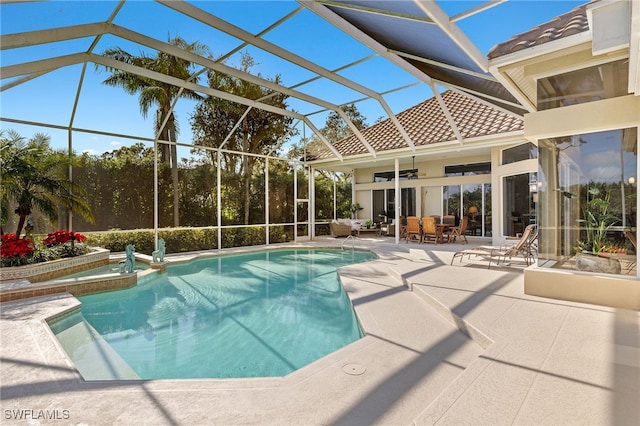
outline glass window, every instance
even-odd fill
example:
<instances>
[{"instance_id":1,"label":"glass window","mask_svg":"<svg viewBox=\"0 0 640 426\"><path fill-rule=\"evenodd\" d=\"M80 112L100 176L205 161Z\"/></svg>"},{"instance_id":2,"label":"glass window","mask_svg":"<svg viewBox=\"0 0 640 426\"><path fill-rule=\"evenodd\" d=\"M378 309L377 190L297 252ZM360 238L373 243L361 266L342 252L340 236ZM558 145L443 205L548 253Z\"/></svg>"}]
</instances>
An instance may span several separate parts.
<instances>
[{"instance_id":1,"label":"glass window","mask_svg":"<svg viewBox=\"0 0 640 426\"><path fill-rule=\"evenodd\" d=\"M385 190L373 190L372 192L373 214L375 220L382 221L386 221L387 213L386 209L385 196Z\"/></svg>"},{"instance_id":2,"label":"glass window","mask_svg":"<svg viewBox=\"0 0 640 426\"><path fill-rule=\"evenodd\" d=\"M394 219L396 214L396 204L395 189L387 189L383 190L373 190L373 205L375 216L379 218L383 213L386 220ZM410 216L415 215L416 209L416 193L415 188L401 188L402 203L401 207L403 216Z\"/></svg>"},{"instance_id":3,"label":"glass window","mask_svg":"<svg viewBox=\"0 0 640 426\"><path fill-rule=\"evenodd\" d=\"M484 236L490 235L492 223L491 218L491 184L466 184L464 185L455 185L443 186L443 214L454 216L454 224L459 225L461 217L468 217L467 232L468 235Z\"/></svg>"},{"instance_id":4,"label":"glass window","mask_svg":"<svg viewBox=\"0 0 640 426\"><path fill-rule=\"evenodd\" d=\"M503 198L505 207L503 211L503 235L517 237L521 235L527 225L536 223L535 193L535 189L536 182L535 173L525 173L506 177L505 176L503 186L504 194Z\"/></svg>"},{"instance_id":5,"label":"glass window","mask_svg":"<svg viewBox=\"0 0 640 426\"><path fill-rule=\"evenodd\" d=\"M636 196L637 144L637 128L631 128L540 140L539 147L538 195L540 199L538 217L540 226L539 249L539 263L543 266L578 269L583 262L576 262L576 255L582 256L586 253L598 257L612 257L609 253L633 252L633 247L625 237L623 231L631 229L635 232L637 200ZM618 264L617 269L594 272L613 273L627 272L626 268ZM624 259L613 256L621 263Z\"/></svg>"},{"instance_id":6,"label":"glass window","mask_svg":"<svg viewBox=\"0 0 640 426\"><path fill-rule=\"evenodd\" d=\"M389 171L385 172L374 172L374 182L386 182L395 180L395 171ZM416 178L418 174L418 169L408 169L406 170L399 170L399 176L400 180L404 180Z\"/></svg>"},{"instance_id":7,"label":"glass window","mask_svg":"<svg viewBox=\"0 0 640 426\"><path fill-rule=\"evenodd\" d=\"M445 166L445 177L460 176L464 176L484 174L491 174L491 165L490 161L485 163L475 163L471 164L455 165Z\"/></svg>"},{"instance_id":8,"label":"glass window","mask_svg":"<svg viewBox=\"0 0 640 426\"><path fill-rule=\"evenodd\" d=\"M628 91L628 59L617 61L574 71L545 78L539 79L537 83L537 106L539 111L577 104L584 103L626 95Z\"/></svg>"},{"instance_id":9,"label":"glass window","mask_svg":"<svg viewBox=\"0 0 640 426\"><path fill-rule=\"evenodd\" d=\"M408 216L416 216L416 193L415 188L402 188L401 191L402 209L403 215Z\"/></svg>"},{"instance_id":10,"label":"glass window","mask_svg":"<svg viewBox=\"0 0 640 426\"><path fill-rule=\"evenodd\" d=\"M530 143L526 143L510 148L502 150L502 165L526 160L531 159L538 159L537 148L534 144Z\"/></svg>"}]
</instances>

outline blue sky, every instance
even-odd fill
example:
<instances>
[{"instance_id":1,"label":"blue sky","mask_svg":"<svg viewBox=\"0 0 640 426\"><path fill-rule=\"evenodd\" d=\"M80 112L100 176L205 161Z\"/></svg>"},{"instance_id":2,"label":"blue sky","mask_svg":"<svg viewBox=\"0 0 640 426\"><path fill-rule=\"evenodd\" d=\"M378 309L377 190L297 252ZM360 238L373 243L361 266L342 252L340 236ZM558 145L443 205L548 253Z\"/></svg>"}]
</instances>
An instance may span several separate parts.
<instances>
[{"instance_id":1,"label":"blue sky","mask_svg":"<svg viewBox=\"0 0 640 426\"><path fill-rule=\"evenodd\" d=\"M47 74L9 89L0 92L0 113L2 117L30 120L66 126L70 124L74 99L79 88L82 65L74 65ZM109 75L91 65L86 70L73 123L75 127L152 138L153 114L142 119L136 96L127 95L122 89L104 86L101 82ZM263 37L267 40L331 70L368 56L374 53L308 10L304 10ZM485 56L491 47L569 10L586 1L531 1L511 0L480 14L458 22L459 26ZM113 22L161 40L178 35L190 42L197 40L208 45L216 58L241 45L241 41L183 16L160 4L147 0L128 0ZM26 31L86 23L105 21L117 5L115 1L52 1L43 3L1 4L0 9L0 27L3 35ZM194 1L195 5L254 34L259 32L298 7L296 1ZM376 91L382 92L416 82L416 78L377 57L339 73ZM1 66L86 51L94 38L88 38L34 47L0 51ZM297 84L313 76L310 72L254 47L246 47L257 63L253 70L268 78L280 75L285 86ZM101 153L136 141L112 136L73 133L74 150ZM359 99L362 95L327 81L318 81L299 88L304 92L339 104ZM432 96L426 85L418 85L383 97L396 114ZM1 129L14 129L27 138L37 132L50 133L54 147L67 147L67 131L2 122ZM191 143L191 134L188 119L195 104L181 100L176 109L181 128L180 142ZM112 36L103 36L94 51L101 52L107 48L117 46L137 55L142 47ZM485 1L442 0L437 2L450 16L471 8ZM367 101L356 104L370 124L385 113L376 101ZM305 114L317 111L319 107L292 100L289 107ZM322 127L327 116L323 113L310 116L316 126ZM235 54L225 62L234 67L239 63L239 54ZM3 86L12 80L2 79ZM180 155L189 155L185 148Z\"/></svg>"}]
</instances>

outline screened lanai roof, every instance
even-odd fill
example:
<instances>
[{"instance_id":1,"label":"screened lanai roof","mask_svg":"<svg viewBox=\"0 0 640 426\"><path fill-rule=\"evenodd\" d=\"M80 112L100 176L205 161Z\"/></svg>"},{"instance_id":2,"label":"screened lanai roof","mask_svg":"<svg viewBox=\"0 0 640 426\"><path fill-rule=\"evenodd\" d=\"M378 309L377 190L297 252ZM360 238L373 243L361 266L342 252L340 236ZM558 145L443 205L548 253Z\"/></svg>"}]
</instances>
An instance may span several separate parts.
<instances>
[{"instance_id":1,"label":"screened lanai roof","mask_svg":"<svg viewBox=\"0 0 640 426\"><path fill-rule=\"evenodd\" d=\"M101 85L107 74L96 72L96 65L117 68L211 96L230 100L246 108L259 108L295 118L295 124L317 134L328 112L336 111L351 128L364 151L375 158L377 150L349 120L341 108L353 102L371 119L386 118L410 150L417 146L395 114L447 89L519 118L524 111L514 97L488 73L486 53L494 45L530 27L537 22L573 8L577 1L555 2L553 8L538 2L502 1L347 1L343 0L257 1L111 1L89 2L65 1L27 2L7 0L0 5L1 28L2 128L29 124L74 133L74 144L82 143L81 133L153 142L152 124L140 122L137 99L119 89ZM119 62L101 55L103 51L116 45L132 53L162 51L195 63L203 73L197 78L187 81ZM207 87L203 75L210 68L288 95L288 107L280 110L257 99L248 99ZM188 53L167 43L168 38L176 36L208 45L212 54L204 56ZM190 146L187 119L194 104L180 100L173 107L182 121L179 144ZM258 65L255 70L239 71L240 57L248 52ZM343 155L319 134L335 157L341 159ZM444 102L438 102L444 116L450 115ZM272 81L275 74L281 77L279 84ZM520 27L509 21L521 21Z\"/></svg>"}]
</instances>

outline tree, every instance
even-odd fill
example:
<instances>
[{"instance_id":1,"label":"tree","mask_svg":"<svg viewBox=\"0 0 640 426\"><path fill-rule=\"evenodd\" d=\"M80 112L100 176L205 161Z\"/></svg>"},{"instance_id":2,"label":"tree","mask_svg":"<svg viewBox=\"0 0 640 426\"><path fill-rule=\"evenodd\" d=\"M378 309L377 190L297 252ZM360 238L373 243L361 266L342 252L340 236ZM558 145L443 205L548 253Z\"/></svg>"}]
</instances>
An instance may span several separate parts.
<instances>
[{"instance_id":1,"label":"tree","mask_svg":"<svg viewBox=\"0 0 640 426\"><path fill-rule=\"evenodd\" d=\"M199 103L190 119L194 135L194 143L203 146L218 148L227 140L224 149L256 154L271 154L278 150L290 135L291 118L255 108L251 109L244 117L247 107L227 100L211 97ZM280 93L274 93L260 86L229 75L210 70L208 77L210 87L250 99L261 99L261 102L281 108L286 108L286 96ZM249 155L239 156L225 152L223 154L225 171L230 180L226 181L230 187L237 182L242 193L242 213L244 225L250 223L252 176L257 157ZM241 60L241 71L248 72L255 64L249 53L244 53ZM209 151L212 164L216 164L215 152ZM277 76L270 81L280 84L280 77Z\"/></svg>"},{"instance_id":2,"label":"tree","mask_svg":"<svg viewBox=\"0 0 640 426\"><path fill-rule=\"evenodd\" d=\"M196 92L169 84L160 82L115 68L105 67L112 74L102 83L116 87L121 87L129 94L137 94L141 113L146 118L150 108L155 105L157 109L154 121L154 130L161 140L176 142L179 129L171 106L178 97L195 100L203 99ZM106 50L103 55L122 62L158 72L184 80L189 80L194 77L193 63L163 52L159 52L153 57L146 56L143 52L140 56L135 56L117 47ZM175 144L160 144L161 161L170 165L172 176L174 219L174 226L179 226L179 188L177 148ZM207 46L198 42L190 43L179 37L175 37L167 42L188 52L205 56L208 52ZM166 125L162 125L166 119Z\"/></svg>"},{"instance_id":3,"label":"tree","mask_svg":"<svg viewBox=\"0 0 640 426\"><path fill-rule=\"evenodd\" d=\"M39 133L27 141L15 131L0 132L0 167L2 178L1 198L3 224L8 218L9 204L13 203L17 206L13 212L19 216L16 232L17 237L21 234L28 216L36 210L44 214L53 222L57 220L58 214L57 208L61 206L78 214L89 221L94 220L90 208L84 197L84 191L77 185L70 181L65 174L69 164L69 157L61 152L54 152L49 146L50 136Z\"/></svg>"},{"instance_id":4,"label":"tree","mask_svg":"<svg viewBox=\"0 0 640 426\"><path fill-rule=\"evenodd\" d=\"M319 131L332 144L337 142L349 136L353 133L351 129L336 111L332 111L327 117L325 124ZM298 144L293 147L289 154L290 158L302 158L305 152L309 155L314 156L317 151L327 149L324 143L316 134ZM355 104L352 103L341 108L345 114L359 131L367 127L367 120L357 108Z\"/></svg>"}]
</instances>

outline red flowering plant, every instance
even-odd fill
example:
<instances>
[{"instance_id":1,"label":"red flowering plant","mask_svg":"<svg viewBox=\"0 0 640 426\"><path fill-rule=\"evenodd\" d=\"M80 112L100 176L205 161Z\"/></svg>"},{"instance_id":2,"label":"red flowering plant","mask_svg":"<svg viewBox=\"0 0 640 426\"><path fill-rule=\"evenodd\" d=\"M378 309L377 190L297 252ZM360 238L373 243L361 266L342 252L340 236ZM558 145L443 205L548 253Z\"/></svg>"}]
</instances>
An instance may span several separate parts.
<instances>
[{"instance_id":1,"label":"red flowering plant","mask_svg":"<svg viewBox=\"0 0 640 426\"><path fill-rule=\"evenodd\" d=\"M31 258L35 250L32 241L26 238L20 238L15 234L2 234L0 238L0 262L2 266L19 266L31 263Z\"/></svg>"},{"instance_id":2,"label":"red flowering plant","mask_svg":"<svg viewBox=\"0 0 640 426\"><path fill-rule=\"evenodd\" d=\"M82 242L86 241L86 237L83 235L77 232L62 230L57 230L52 233L48 234L46 239L42 240L45 246L50 247L57 245L64 244L70 241L73 243L74 241Z\"/></svg>"},{"instance_id":3,"label":"red flowering plant","mask_svg":"<svg viewBox=\"0 0 640 426\"><path fill-rule=\"evenodd\" d=\"M57 230L52 233L49 233L42 243L49 249L52 258L70 257L77 256L86 253L86 249L83 245L76 246L76 242L82 243L82 242L86 241L86 237L82 234L77 232L62 230Z\"/></svg>"}]
</instances>

